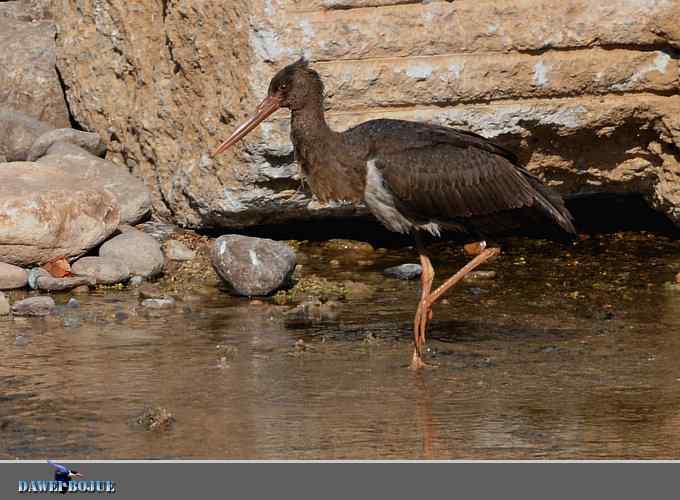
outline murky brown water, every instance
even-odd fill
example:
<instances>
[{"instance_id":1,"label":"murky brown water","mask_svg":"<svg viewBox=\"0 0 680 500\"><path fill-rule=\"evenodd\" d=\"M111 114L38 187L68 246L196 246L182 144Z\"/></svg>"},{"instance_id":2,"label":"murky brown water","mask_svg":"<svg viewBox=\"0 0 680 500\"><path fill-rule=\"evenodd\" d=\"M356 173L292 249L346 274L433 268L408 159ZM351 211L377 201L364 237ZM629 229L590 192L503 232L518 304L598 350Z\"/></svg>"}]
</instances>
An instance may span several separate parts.
<instances>
[{"instance_id":1,"label":"murky brown water","mask_svg":"<svg viewBox=\"0 0 680 500\"><path fill-rule=\"evenodd\" d=\"M663 287L680 269L680 242L646 235L596 237L567 250L552 243L512 242L502 257L484 268L497 270L497 280L461 285L448 296L449 303L436 306L431 331L429 369L417 375L406 369L411 350L411 321L419 285L382 277L381 270L389 265L417 261L409 249L391 251L358 271L350 262L328 269L329 254L311 255L303 269L333 278L358 280L376 288L373 298L347 302L338 320L295 329L285 327L281 306L253 305L209 287L203 295L190 294L172 311L143 311L133 290L79 294L80 309L61 309L59 316L32 320L0 319L0 458L198 458L211 459L326 458L680 458L680 292ZM129 423L148 405L164 406L177 418L173 429L147 432ZM455 245L441 244L431 248L440 277L463 264L466 259ZM238 348L238 355L222 363L226 345ZM302 337L308 349L299 353L293 345ZM62 305L71 295L63 294L56 297Z\"/></svg>"}]
</instances>

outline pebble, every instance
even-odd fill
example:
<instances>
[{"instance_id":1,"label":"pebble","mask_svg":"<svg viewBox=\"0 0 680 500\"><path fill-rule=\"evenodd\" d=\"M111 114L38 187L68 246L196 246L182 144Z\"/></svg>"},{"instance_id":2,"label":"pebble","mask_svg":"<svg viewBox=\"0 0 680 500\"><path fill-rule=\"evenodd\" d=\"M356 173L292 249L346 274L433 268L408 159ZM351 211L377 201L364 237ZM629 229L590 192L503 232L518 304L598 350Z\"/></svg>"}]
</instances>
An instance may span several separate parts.
<instances>
[{"instance_id":1,"label":"pebble","mask_svg":"<svg viewBox=\"0 0 680 500\"><path fill-rule=\"evenodd\" d=\"M73 298L70 298L67 303L66 306L66 307L71 308L78 308L80 307L80 303L77 299Z\"/></svg>"},{"instance_id":2,"label":"pebble","mask_svg":"<svg viewBox=\"0 0 680 500\"><path fill-rule=\"evenodd\" d=\"M422 268L420 264L410 263L400 265L388 268L383 271L386 276L392 277L403 280L411 280L419 277L422 273Z\"/></svg>"},{"instance_id":3,"label":"pebble","mask_svg":"<svg viewBox=\"0 0 680 500\"><path fill-rule=\"evenodd\" d=\"M26 286L28 281L28 273L22 268L11 264L0 262L0 290L7 290L11 289L22 288Z\"/></svg>"},{"instance_id":4,"label":"pebble","mask_svg":"<svg viewBox=\"0 0 680 500\"><path fill-rule=\"evenodd\" d=\"M129 285L133 287L138 287L142 285L145 279L141 276L133 276L129 281Z\"/></svg>"},{"instance_id":5,"label":"pebble","mask_svg":"<svg viewBox=\"0 0 680 500\"><path fill-rule=\"evenodd\" d=\"M196 252L187 247L183 242L176 240L168 240L164 242L162 247L166 258L173 261L187 261L192 260L196 256Z\"/></svg>"},{"instance_id":6,"label":"pebble","mask_svg":"<svg viewBox=\"0 0 680 500\"><path fill-rule=\"evenodd\" d=\"M50 276L41 276L36 279L37 289L44 291L52 292L69 290L81 286L93 284L93 280L91 278L84 276L74 276L61 278L57 278Z\"/></svg>"},{"instance_id":7,"label":"pebble","mask_svg":"<svg viewBox=\"0 0 680 500\"><path fill-rule=\"evenodd\" d=\"M45 270L39 267L35 267L37 268L32 268L28 271L27 276L27 282L30 288L35 290L38 287L37 282L38 278L43 277L51 277L51 275Z\"/></svg>"},{"instance_id":8,"label":"pebble","mask_svg":"<svg viewBox=\"0 0 680 500\"><path fill-rule=\"evenodd\" d=\"M11 309L10 306L9 302L5 295L1 292L0 293L0 316L4 316L9 314Z\"/></svg>"},{"instance_id":9,"label":"pebble","mask_svg":"<svg viewBox=\"0 0 680 500\"><path fill-rule=\"evenodd\" d=\"M146 299L141 302L142 306L144 307L160 309L161 308L167 308L172 307L176 304L175 299L168 297L164 298L158 298Z\"/></svg>"},{"instance_id":10,"label":"pebble","mask_svg":"<svg viewBox=\"0 0 680 500\"><path fill-rule=\"evenodd\" d=\"M77 275L87 276L93 279L96 284L112 285L126 281L130 275L130 271L127 265L122 261L117 259L101 257L83 257L74 263L72 267L72 272Z\"/></svg>"},{"instance_id":11,"label":"pebble","mask_svg":"<svg viewBox=\"0 0 680 500\"><path fill-rule=\"evenodd\" d=\"M491 280L495 279L497 275L496 271L490 270L486 271L481 270L477 271L473 271L467 274L463 279L463 281L468 282L474 282L478 281Z\"/></svg>"},{"instance_id":12,"label":"pebble","mask_svg":"<svg viewBox=\"0 0 680 500\"><path fill-rule=\"evenodd\" d=\"M121 234L109 240L102 245L99 250L99 256L116 259L125 263L129 270L130 274L145 277L152 277L158 275L162 272L165 260L160 244L155 238L141 231L127 227Z\"/></svg>"},{"instance_id":13,"label":"pebble","mask_svg":"<svg viewBox=\"0 0 680 500\"><path fill-rule=\"evenodd\" d=\"M45 316L50 314L55 309L56 305L52 297L46 296L39 296L35 297L31 297L17 302L12 306L12 313L19 316Z\"/></svg>"}]
</instances>

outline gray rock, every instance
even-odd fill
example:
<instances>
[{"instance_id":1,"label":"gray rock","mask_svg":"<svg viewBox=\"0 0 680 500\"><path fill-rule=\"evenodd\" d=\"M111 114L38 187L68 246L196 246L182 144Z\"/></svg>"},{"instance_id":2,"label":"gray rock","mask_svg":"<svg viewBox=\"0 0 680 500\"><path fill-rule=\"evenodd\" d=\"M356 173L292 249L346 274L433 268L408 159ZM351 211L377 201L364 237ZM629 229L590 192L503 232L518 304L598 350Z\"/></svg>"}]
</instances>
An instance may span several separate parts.
<instances>
[{"instance_id":1,"label":"gray rock","mask_svg":"<svg viewBox=\"0 0 680 500\"><path fill-rule=\"evenodd\" d=\"M1 292L0 293L0 316L4 316L9 314L10 310L11 310L9 302L5 295Z\"/></svg>"},{"instance_id":2,"label":"gray rock","mask_svg":"<svg viewBox=\"0 0 680 500\"><path fill-rule=\"evenodd\" d=\"M463 281L468 282L474 282L492 280L496 278L496 271L490 270L479 270L477 271L473 271L467 274L463 279Z\"/></svg>"},{"instance_id":3,"label":"gray rock","mask_svg":"<svg viewBox=\"0 0 680 500\"><path fill-rule=\"evenodd\" d=\"M64 94L56 70L55 36L56 30L54 23L50 21L29 21L16 17L0 17L0 92L0 102L37 118L55 127L68 127L69 117Z\"/></svg>"},{"instance_id":4,"label":"gray rock","mask_svg":"<svg viewBox=\"0 0 680 500\"><path fill-rule=\"evenodd\" d=\"M24 161L28 157L28 153L32 145L37 138L51 130L49 125L30 116L7 107L0 107L0 162Z\"/></svg>"},{"instance_id":5,"label":"gray rock","mask_svg":"<svg viewBox=\"0 0 680 500\"><path fill-rule=\"evenodd\" d=\"M132 276L129 281L129 285L135 287L141 286L144 282L144 278L141 276L136 275L138 276Z\"/></svg>"},{"instance_id":6,"label":"gray rock","mask_svg":"<svg viewBox=\"0 0 680 500\"><path fill-rule=\"evenodd\" d=\"M66 174L77 176L81 181L77 185L87 185L94 188L106 189L115 196L120 206L120 221L124 224L135 224L147 216L151 208L151 196L145 185L125 168L94 155L77 145L68 142L60 141L49 146L45 155L38 160L38 164L54 167ZM49 136L60 131L54 131L45 135Z\"/></svg>"},{"instance_id":7,"label":"gray rock","mask_svg":"<svg viewBox=\"0 0 680 500\"><path fill-rule=\"evenodd\" d=\"M214 243L211 255L211 262L216 272L231 288L236 293L244 296L267 295L284 285L289 279L295 267L296 257L294 250L287 244L268 239L257 238L238 235L226 235L218 238Z\"/></svg>"},{"instance_id":8,"label":"gray rock","mask_svg":"<svg viewBox=\"0 0 680 500\"><path fill-rule=\"evenodd\" d=\"M55 167L29 162L0 163L0 261L22 266L49 261L59 256L72 257L82 255L112 234L120 222L120 209L116 198L108 190L94 186L88 181L78 176L68 174Z\"/></svg>"},{"instance_id":9,"label":"gray rock","mask_svg":"<svg viewBox=\"0 0 680 500\"><path fill-rule=\"evenodd\" d=\"M87 276L91 278L98 284L114 284L126 281L130 276L130 271L127 265L122 261L118 259L99 257L84 257L76 261L72 266L72 272L77 275Z\"/></svg>"},{"instance_id":10,"label":"gray rock","mask_svg":"<svg viewBox=\"0 0 680 500\"><path fill-rule=\"evenodd\" d=\"M6 263L0 262L0 290L4 290L22 288L27 285L28 277L27 273L23 268Z\"/></svg>"},{"instance_id":11,"label":"gray rock","mask_svg":"<svg viewBox=\"0 0 680 500\"><path fill-rule=\"evenodd\" d=\"M84 276L75 276L59 278L48 276L41 276L36 279L37 289L39 290L51 292L70 290L79 286L95 284L91 278Z\"/></svg>"},{"instance_id":12,"label":"gray rock","mask_svg":"<svg viewBox=\"0 0 680 500\"><path fill-rule=\"evenodd\" d=\"M384 270L384 274L387 276L403 280L411 280L419 277L422 273L422 268L420 264L410 263L400 265L388 268Z\"/></svg>"},{"instance_id":13,"label":"gray rock","mask_svg":"<svg viewBox=\"0 0 680 500\"><path fill-rule=\"evenodd\" d=\"M72 297L73 298L70 298L66 305L67 308L79 308L80 306L80 302L76 299Z\"/></svg>"},{"instance_id":14,"label":"gray rock","mask_svg":"<svg viewBox=\"0 0 680 500\"><path fill-rule=\"evenodd\" d=\"M146 299L141 302L142 306L150 308L166 308L173 307L176 302L174 298L168 297L163 298L152 298Z\"/></svg>"},{"instance_id":15,"label":"gray rock","mask_svg":"<svg viewBox=\"0 0 680 500\"><path fill-rule=\"evenodd\" d=\"M168 240L164 242L162 247L164 252L167 259L175 261L187 261L191 260L195 257L196 253L185 245L183 242L176 240Z\"/></svg>"},{"instance_id":16,"label":"gray rock","mask_svg":"<svg viewBox=\"0 0 680 500\"><path fill-rule=\"evenodd\" d=\"M56 307L54 300L48 296L38 296L36 297L32 297L16 302L12 307L13 314L19 316L45 316L50 314Z\"/></svg>"},{"instance_id":17,"label":"gray rock","mask_svg":"<svg viewBox=\"0 0 680 500\"><path fill-rule=\"evenodd\" d=\"M28 276L27 281L30 288L34 290L38 289L38 285L37 282L38 278L43 277L51 277L50 273L44 269L39 267L34 267L36 268L31 268L28 272Z\"/></svg>"},{"instance_id":18,"label":"gray rock","mask_svg":"<svg viewBox=\"0 0 680 500\"><path fill-rule=\"evenodd\" d=\"M164 256L158 241L149 235L137 230L132 230L123 233L106 242L100 247L99 256L120 260L126 264L131 274L141 276L146 278L156 276L162 272L164 264Z\"/></svg>"},{"instance_id":19,"label":"gray rock","mask_svg":"<svg viewBox=\"0 0 680 500\"><path fill-rule=\"evenodd\" d=\"M32 145L27 156L27 161L35 161L44 156L52 145L59 142L68 143L77 146L94 155L99 156L103 155L106 151L106 147L100 136L96 133L81 131L69 128L62 128L48 131L35 140Z\"/></svg>"}]
</instances>

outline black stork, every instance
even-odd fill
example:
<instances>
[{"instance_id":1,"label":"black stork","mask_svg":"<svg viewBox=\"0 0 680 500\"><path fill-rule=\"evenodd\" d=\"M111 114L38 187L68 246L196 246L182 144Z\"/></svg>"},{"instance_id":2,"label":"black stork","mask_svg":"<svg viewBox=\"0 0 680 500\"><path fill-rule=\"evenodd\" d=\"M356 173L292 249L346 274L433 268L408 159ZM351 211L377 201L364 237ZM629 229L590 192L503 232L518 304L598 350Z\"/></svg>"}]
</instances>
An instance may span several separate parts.
<instances>
[{"instance_id":1,"label":"black stork","mask_svg":"<svg viewBox=\"0 0 680 500\"><path fill-rule=\"evenodd\" d=\"M291 112L291 138L302 175L314 195L322 202L337 201L364 202L376 218L391 231L414 234L422 267L420 300L414 319L414 350L410 366L415 370L423 367L422 355L428 321L432 318L431 306L467 274L491 257L500 254L499 248L486 244L489 238L526 230L533 232L549 232L563 238L570 238L576 234L571 216L559 195L548 188L535 176L519 165L513 153L477 134L438 125L390 119L370 120L338 134L326 124L323 105L324 87L319 74L303 58L279 71L271 81L267 95L257 108L254 116L240 126L213 153L214 157L233 145L279 108L289 108ZM423 244L422 233L440 236L442 229L463 233L469 242L477 242L477 256L432 292L434 271Z\"/></svg>"}]
</instances>

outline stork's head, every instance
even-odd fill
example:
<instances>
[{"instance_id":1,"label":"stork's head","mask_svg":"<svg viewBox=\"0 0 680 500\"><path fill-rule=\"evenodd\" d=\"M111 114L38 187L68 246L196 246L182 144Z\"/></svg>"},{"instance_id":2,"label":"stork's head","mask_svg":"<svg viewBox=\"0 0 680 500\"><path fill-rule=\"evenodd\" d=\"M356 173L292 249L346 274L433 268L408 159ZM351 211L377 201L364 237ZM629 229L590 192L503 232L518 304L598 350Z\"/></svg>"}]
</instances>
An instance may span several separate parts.
<instances>
[{"instance_id":1,"label":"stork's head","mask_svg":"<svg viewBox=\"0 0 680 500\"><path fill-rule=\"evenodd\" d=\"M303 58L281 69L272 79L270 83L267 96L257 107L255 115L236 129L229 138L225 141L213 152L213 156L220 154L244 137L271 114L281 107L289 108L293 111L301 109L310 104L318 105L323 95L323 84L317 72L310 68L307 60Z\"/></svg>"}]
</instances>

